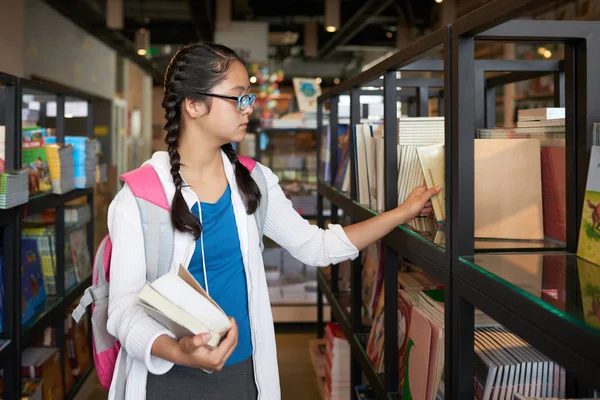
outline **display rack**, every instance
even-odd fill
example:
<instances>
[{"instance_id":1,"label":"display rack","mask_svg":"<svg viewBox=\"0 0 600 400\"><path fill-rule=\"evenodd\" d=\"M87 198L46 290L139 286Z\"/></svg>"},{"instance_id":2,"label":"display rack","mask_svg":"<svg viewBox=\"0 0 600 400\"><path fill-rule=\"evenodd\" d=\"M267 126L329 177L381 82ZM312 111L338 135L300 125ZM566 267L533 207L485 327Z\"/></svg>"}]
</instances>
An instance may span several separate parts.
<instances>
[{"instance_id":1,"label":"display rack","mask_svg":"<svg viewBox=\"0 0 600 400\"><path fill-rule=\"evenodd\" d=\"M52 326L56 327L56 347L60 350L63 387L65 375L65 320L68 308L79 298L91 283L91 276L79 282L70 288L65 288L65 204L75 199L84 197L93 211L93 188L88 189L77 189L62 195L48 194L30 198L29 202L13 208L0 211L0 222L3 234L4 262L3 332L2 339L8 340L8 345L0 351L0 366L3 372L3 399L21 399L21 351L41 336L46 328ZM35 319L24 325L21 322L21 231L22 219L28 215L41 212L48 209L55 209L56 221L55 227L56 237L55 243L56 265L56 296L48 296L44 310L38 310ZM24 92L44 93L56 100L56 137L58 143L64 143L65 131L65 102L68 97L87 102L86 136L92 139L94 128L93 97L85 93L35 81L0 74L0 85L3 89L4 121L6 128L6 170L19 169L21 165L22 97ZM93 218L87 225L87 245L92 259L93 241ZM89 374L90 370L83 375L70 392L65 394L65 398L73 398L82 382Z\"/></svg>"},{"instance_id":2,"label":"display rack","mask_svg":"<svg viewBox=\"0 0 600 400\"><path fill-rule=\"evenodd\" d=\"M398 259L408 259L445 286L445 368L445 399L472 399L474 395L474 308L478 308L567 370L567 397L588 396L590 388L600 389L600 328L586 321L583 315L578 273L577 242L592 136L592 123L600 121L600 104L594 97L600 90L600 81L596 75L600 68L600 22L584 22L512 20L545 4L544 0L495 0L426 36L352 79L341 83L319 97L318 118L319 141L323 138L323 109L328 106L330 131L337 132L339 95L349 94L351 99L351 124L360 123L360 90L365 84L383 76L384 122L385 142L385 210L397 207L397 71L414 68L421 63L443 62L445 126L445 180L447 220L440 228L445 236L445 245L438 245L401 225L384 237L384 280L385 374L377 375L365 351L361 296L361 265L359 257L352 264L350 293L339 293L337 285L337 266L331 266L331 280L319 271L319 287L332 307L333 315L349 340L352 354L351 387L361 384L363 375L379 398L399 398L398 356L397 273ZM556 104L566 107L567 243L551 242L482 241L474 238L474 141L477 129L486 127L486 96L489 102L491 88L545 74L556 74ZM559 257L565 271L563 281L566 299L563 305L553 304L527 291L526 282L515 282L497 266L511 267L501 259L508 254L514 257ZM564 43L565 61L531 61L475 60L475 40L506 42ZM356 223L377 214L358 203L356 181L352 178L350 196L335 189L333 175L330 181L319 180L318 222L324 228L323 199L332 202L332 222L337 223L337 207ZM337 135L330 135L330 169L337 171ZM483 71L509 72L501 77L484 79ZM353 178L357 169L350 145L350 170ZM441 51L443 60L423 60L431 55ZM596 275L600 277L600 267L595 266Z\"/></svg>"}]
</instances>

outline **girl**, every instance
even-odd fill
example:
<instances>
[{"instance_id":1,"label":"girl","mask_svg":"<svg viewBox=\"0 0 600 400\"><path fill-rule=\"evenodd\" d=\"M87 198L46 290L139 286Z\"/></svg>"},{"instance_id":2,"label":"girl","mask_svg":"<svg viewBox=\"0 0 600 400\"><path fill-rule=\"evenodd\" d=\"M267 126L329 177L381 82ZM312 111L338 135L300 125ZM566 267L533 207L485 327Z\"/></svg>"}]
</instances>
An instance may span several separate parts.
<instances>
[{"instance_id":1,"label":"girl","mask_svg":"<svg viewBox=\"0 0 600 400\"><path fill-rule=\"evenodd\" d=\"M168 152L156 152L148 162L156 171L171 205L171 221L175 231L172 273L182 264L204 287L205 277L212 297L232 319L233 327L218 347L212 351L205 347L206 338L202 335L175 340L172 333L146 315L137 302L137 295L147 280L142 226L135 198L126 184L109 207L109 232L113 241L108 329L122 344L127 367L114 373L126 376L126 400L157 399L268 400L280 398L279 377L274 329L256 222L252 215L261 200L258 187L246 168L240 164L231 143L243 141L255 97L248 93L251 84L243 62L230 48L210 43L198 43L181 48L170 62L165 77L163 106L165 110ZM331 223L326 231L310 224L295 211L278 184L278 178L267 168L258 164L267 179L268 199L264 233L305 264L322 266L356 258L359 251L417 215L431 211L430 198L440 190L418 187L400 207L363 222L345 227ZM114 377L109 399L117 398Z\"/></svg>"}]
</instances>

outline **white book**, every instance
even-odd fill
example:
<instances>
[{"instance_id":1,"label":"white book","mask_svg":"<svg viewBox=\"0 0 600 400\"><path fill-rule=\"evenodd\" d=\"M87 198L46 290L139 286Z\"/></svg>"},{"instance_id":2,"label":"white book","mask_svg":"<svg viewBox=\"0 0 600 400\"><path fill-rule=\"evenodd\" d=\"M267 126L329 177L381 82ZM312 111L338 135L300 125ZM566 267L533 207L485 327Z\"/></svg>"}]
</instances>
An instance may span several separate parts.
<instances>
[{"instance_id":1,"label":"white book","mask_svg":"<svg viewBox=\"0 0 600 400\"><path fill-rule=\"evenodd\" d=\"M206 346L215 349L232 326L230 320L223 311L184 267L180 267L178 275L170 273L162 276L153 282L145 285L139 294L140 303L148 315L166 327L179 339L184 336L196 335L209 332L212 336Z\"/></svg>"}]
</instances>

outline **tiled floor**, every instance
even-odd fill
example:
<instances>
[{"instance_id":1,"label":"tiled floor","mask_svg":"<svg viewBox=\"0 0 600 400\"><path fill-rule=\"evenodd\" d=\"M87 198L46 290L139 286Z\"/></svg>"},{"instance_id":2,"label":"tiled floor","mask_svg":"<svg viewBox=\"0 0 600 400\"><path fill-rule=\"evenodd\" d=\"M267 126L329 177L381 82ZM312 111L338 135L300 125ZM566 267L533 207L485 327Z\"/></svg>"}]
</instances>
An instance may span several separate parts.
<instances>
[{"instance_id":1,"label":"tiled floor","mask_svg":"<svg viewBox=\"0 0 600 400\"><path fill-rule=\"evenodd\" d=\"M279 332L276 336L278 351L278 355L282 396L282 400L316 400L320 399L315 376L310 359L308 351L308 342L315 337L315 333L295 333ZM98 382L95 372L90 377L77 396L75 400L105 400L107 395ZM285 331L290 331L289 327Z\"/></svg>"}]
</instances>

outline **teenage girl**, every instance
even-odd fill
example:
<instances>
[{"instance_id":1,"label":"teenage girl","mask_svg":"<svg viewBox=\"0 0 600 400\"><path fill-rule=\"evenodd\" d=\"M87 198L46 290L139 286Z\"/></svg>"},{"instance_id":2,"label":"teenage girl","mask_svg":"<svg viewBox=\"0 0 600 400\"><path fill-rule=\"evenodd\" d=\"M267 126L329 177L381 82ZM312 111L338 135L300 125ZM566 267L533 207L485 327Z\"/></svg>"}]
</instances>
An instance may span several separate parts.
<instances>
[{"instance_id":1,"label":"teenage girl","mask_svg":"<svg viewBox=\"0 0 600 400\"><path fill-rule=\"evenodd\" d=\"M171 220L175 230L172 273L183 264L203 287L206 279L210 294L232 320L233 326L217 349L210 350L204 346L207 338L201 335L175 340L172 333L147 315L137 303L137 296L147 279L142 227L136 200L126 184L110 204L108 222L113 245L111 262L108 331L122 343L121 357L126 357L126 368L117 368L114 375L126 378L125 393L117 393L114 376L109 398L130 400L153 399L265 400L280 399L279 377L274 329L258 231L253 214L261 200L259 188L246 168L240 164L231 143L243 141L256 97L248 93L251 84L243 62L230 48L210 43L198 43L181 48L172 59L165 75L163 106L166 112L166 140L169 152L156 152L148 162L157 172L171 206ZM430 197L440 192L438 188L417 187L401 206L366 221L345 227L333 224L324 230L310 224L296 212L278 184L278 179L267 167L257 164L263 170L268 186L268 205L263 233L305 264L316 266L335 264L358 256L359 251L417 215L431 212Z\"/></svg>"}]
</instances>

